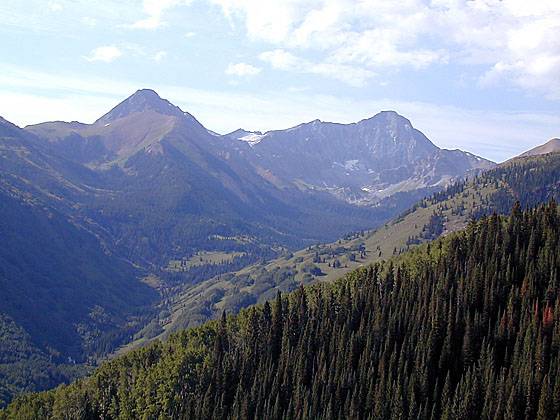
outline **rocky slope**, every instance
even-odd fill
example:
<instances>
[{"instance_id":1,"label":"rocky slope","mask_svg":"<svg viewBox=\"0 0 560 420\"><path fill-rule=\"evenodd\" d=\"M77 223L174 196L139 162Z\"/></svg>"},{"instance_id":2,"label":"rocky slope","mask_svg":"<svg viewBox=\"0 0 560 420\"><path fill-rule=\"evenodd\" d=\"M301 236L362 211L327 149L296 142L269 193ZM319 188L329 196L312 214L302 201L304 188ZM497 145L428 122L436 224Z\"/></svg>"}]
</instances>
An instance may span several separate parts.
<instances>
[{"instance_id":1,"label":"rocky slope","mask_svg":"<svg viewBox=\"0 0 560 420\"><path fill-rule=\"evenodd\" d=\"M250 145L253 153L248 156L256 166L264 168L280 178L288 180L301 187L313 190L326 191L352 204L372 205L396 193L442 187L459 177L482 170L491 168L494 164L487 160L459 150L446 150L438 148L422 133L413 127L410 121L393 111L384 111L372 117L353 124L337 124L317 120L288 129L263 133L238 130L224 137L235 138Z\"/></svg>"}]
</instances>

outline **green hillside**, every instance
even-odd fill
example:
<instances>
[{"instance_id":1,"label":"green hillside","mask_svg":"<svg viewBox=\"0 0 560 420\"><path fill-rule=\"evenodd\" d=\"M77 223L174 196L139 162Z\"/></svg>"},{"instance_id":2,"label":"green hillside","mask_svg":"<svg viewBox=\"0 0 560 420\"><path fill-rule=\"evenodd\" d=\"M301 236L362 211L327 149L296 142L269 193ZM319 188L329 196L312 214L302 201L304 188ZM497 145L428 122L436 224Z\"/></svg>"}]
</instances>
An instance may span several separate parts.
<instances>
[{"instance_id":1,"label":"green hillside","mask_svg":"<svg viewBox=\"0 0 560 420\"><path fill-rule=\"evenodd\" d=\"M448 419L501 418L555 419L560 413L560 298L557 272L560 264L560 214L555 202L523 213L517 204L509 217L490 216L468 226L465 230L381 263L358 269L331 285L315 286L275 298L271 304L267 303L177 334L164 343L158 342L104 364L89 378L48 392L19 398L2 414L6 419L149 418L226 418L311 419L354 418Z\"/></svg>"},{"instance_id":2,"label":"green hillside","mask_svg":"<svg viewBox=\"0 0 560 420\"><path fill-rule=\"evenodd\" d=\"M76 169L72 163L52 155L21 130L4 122L0 128L0 406L21 392L47 389L69 380L86 370L82 364L90 364L128 340L151 315L152 307L158 296L156 291L139 280L141 272L126 261L111 253L104 245L103 236L95 233L93 226L69 216L65 211L76 206L76 202L95 181L94 176L84 169Z\"/></svg>"},{"instance_id":3,"label":"green hillside","mask_svg":"<svg viewBox=\"0 0 560 420\"><path fill-rule=\"evenodd\" d=\"M287 292L295 289L301 284L332 281L355 269L395 255L421 244L463 228L473 219L492 213L507 214L514 202L519 201L523 207L533 207L550 199L560 197L560 153L517 159L503 164L470 180L450 186L445 190L419 202L399 217L376 230L354 234L333 243L315 245L265 263L251 265L233 273L223 274L198 284L185 287L168 301L165 310L167 315L158 321L161 327L159 337L164 337L177 330L196 325L218 315L221 311L236 312L241 308L273 298L277 291ZM127 349L143 343L144 338L127 346Z\"/></svg>"}]
</instances>

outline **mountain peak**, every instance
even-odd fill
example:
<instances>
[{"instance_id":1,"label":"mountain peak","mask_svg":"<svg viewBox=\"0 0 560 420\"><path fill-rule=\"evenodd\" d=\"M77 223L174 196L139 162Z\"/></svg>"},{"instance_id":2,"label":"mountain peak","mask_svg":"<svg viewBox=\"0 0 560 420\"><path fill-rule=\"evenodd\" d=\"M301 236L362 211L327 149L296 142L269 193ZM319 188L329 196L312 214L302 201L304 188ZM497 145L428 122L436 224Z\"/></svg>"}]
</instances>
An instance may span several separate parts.
<instances>
[{"instance_id":1,"label":"mountain peak","mask_svg":"<svg viewBox=\"0 0 560 420\"><path fill-rule=\"evenodd\" d=\"M167 100L161 98L153 89L140 89L119 104L106 114L96 121L96 123L107 123L127 116L134 113L138 113L148 111L153 111L159 114L177 116L183 116L184 114L182 110Z\"/></svg>"},{"instance_id":2,"label":"mountain peak","mask_svg":"<svg viewBox=\"0 0 560 420\"><path fill-rule=\"evenodd\" d=\"M409 119L392 110L385 110L379 112L371 117L361 120L356 124L368 127L382 125L382 126L391 127L394 129L400 128L409 131L413 130L412 124Z\"/></svg>"},{"instance_id":3,"label":"mountain peak","mask_svg":"<svg viewBox=\"0 0 560 420\"><path fill-rule=\"evenodd\" d=\"M393 123L397 123L400 122L405 124L407 123L411 125L410 121L405 117L392 110L385 110L381 111L370 118L363 121L377 120L376 121L381 120Z\"/></svg>"},{"instance_id":4,"label":"mountain peak","mask_svg":"<svg viewBox=\"0 0 560 420\"><path fill-rule=\"evenodd\" d=\"M19 127L7 120L0 116L0 135L5 135L12 134L17 131L21 130L20 127Z\"/></svg>"},{"instance_id":5,"label":"mountain peak","mask_svg":"<svg viewBox=\"0 0 560 420\"><path fill-rule=\"evenodd\" d=\"M143 88L136 91L132 96L141 96L149 98L150 97L157 99L161 99L161 98L157 93L157 92L152 89L147 88Z\"/></svg>"},{"instance_id":6,"label":"mountain peak","mask_svg":"<svg viewBox=\"0 0 560 420\"><path fill-rule=\"evenodd\" d=\"M388 118L394 118L398 117L405 118L403 117L395 111L393 110L382 110L384 111L380 111L377 115L382 116L384 116Z\"/></svg>"},{"instance_id":7,"label":"mountain peak","mask_svg":"<svg viewBox=\"0 0 560 420\"><path fill-rule=\"evenodd\" d=\"M547 142L541 145L529 150L524 153L519 156L521 157L534 156L557 152L560 152L560 138L552 138Z\"/></svg>"}]
</instances>

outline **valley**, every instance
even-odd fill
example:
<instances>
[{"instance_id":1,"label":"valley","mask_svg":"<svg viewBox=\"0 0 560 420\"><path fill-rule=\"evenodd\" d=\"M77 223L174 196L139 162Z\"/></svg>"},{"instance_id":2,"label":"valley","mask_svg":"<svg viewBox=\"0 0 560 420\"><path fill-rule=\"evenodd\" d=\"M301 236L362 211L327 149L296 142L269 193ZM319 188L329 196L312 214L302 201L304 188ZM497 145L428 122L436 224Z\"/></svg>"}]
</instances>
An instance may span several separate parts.
<instances>
[{"instance_id":1,"label":"valley","mask_svg":"<svg viewBox=\"0 0 560 420\"><path fill-rule=\"evenodd\" d=\"M233 134L220 136L204 128L196 119L149 90L139 91L92 124L50 122L21 129L3 120L0 144L2 209L4 243L0 255L6 268L3 275L7 299L0 306L5 334L26 334L25 348L38 360L32 363L17 348L3 352L11 355L0 378L4 401L23 390L43 389L73 379L107 357L113 357L213 319L223 312L236 313L248 306L273 299L278 291L287 293L313 283L330 283L357 269L398 256L416 246L465 228L470 220L495 212L505 214L517 199L529 207L557 195L555 155L525 157L498 166L465 152L439 150L406 119L393 112L384 112L356 124L344 125L316 121L283 131L262 133L249 143ZM45 380L11 380L17 365L35 375L38 368L48 371ZM39 290L45 290L37 304L44 305L42 318L24 309L36 304L28 298ZM343 166L337 164L344 154L363 157ZM538 181L518 178L527 171L539 171ZM294 170L276 166L278 162L295 163ZM35 255L34 263L16 261L27 255ZM21 296L20 306L14 306L15 296ZM293 149L295 156L278 155ZM72 289L72 299L63 293ZM47 307L61 308L55 313ZM105 277L109 283L101 289Z\"/></svg>"},{"instance_id":2,"label":"valley","mask_svg":"<svg viewBox=\"0 0 560 420\"><path fill-rule=\"evenodd\" d=\"M273 298L278 291L291 292L300 286L318 282L332 282L357 269L398 255L414 247L465 228L472 221L493 213L507 214L515 202L519 200L523 207L532 207L560 197L560 155L556 154L523 156L503 164L472 179L457 183L440 192L421 200L408 210L379 228L346 236L333 243L317 244L295 252L287 252L279 258L245 267L238 271L222 274L193 286L186 286L171 299L166 309L173 315L163 323L160 338L165 338L172 332L197 325L208 318L216 317L223 311L234 314L244 307L256 303L262 303ZM527 177L526 172L533 173L534 177ZM127 348L135 347L133 342Z\"/></svg>"},{"instance_id":3,"label":"valley","mask_svg":"<svg viewBox=\"0 0 560 420\"><path fill-rule=\"evenodd\" d=\"M0 179L2 234L0 257L4 300L0 299L0 312L4 317L3 328L10 334L14 326L29 337L29 351L48 362L52 379L15 385L8 374L0 375L4 399L21 390L47 388L67 379L55 372L58 366L92 367L109 354L140 345L178 329L202 323L223 309L233 312L273 296L276 290L288 291L316 280L332 279L376 258L378 244L370 230L382 225L424 197L465 176L473 176L494 164L465 152L440 150L406 119L394 112L381 112L370 119L347 125L315 121L285 130L263 133L258 142L248 143L232 134L221 136L205 128L195 118L148 89L138 91L91 124L55 121L20 128L5 120L0 121ZM318 244L334 241L352 232L363 232L364 245L357 239L339 247ZM15 351L12 363L28 363L28 359ZM392 253L381 239L383 257ZM321 260L310 261L309 252Z\"/></svg>"},{"instance_id":4,"label":"valley","mask_svg":"<svg viewBox=\"0 0 560 420\"><path fill-rule=\"evenodd\" d=\"M449 1L345 0L136 0L132 1L22 0L0 2L0 411L3 420L560 420L560 0L478 0Z\"/></svg>"},{"instance_id":5,"label":"valley","mask_svg":"<svg viewBox=\"0 0 560 420\"><path fill-rule=\"evenodd\" d=\"M559 416L560 404L556 391L560 386L557 275L560 214L555 201L524 212L517 203L506 218L494 214L471 224L468 228L384 261L353 271L334 283L302 287L289 294L278 293L271 301L216 320L172 335L166 342L159 341L106 362L88 378L47 392L19 397L1 414L0 418L58 418L63 416L93 418L135 417L138 413L155 418L326 418L336 416L390 418L396 413L405 418L534 418L542 420Z\"/></svg>"}]
</instances>

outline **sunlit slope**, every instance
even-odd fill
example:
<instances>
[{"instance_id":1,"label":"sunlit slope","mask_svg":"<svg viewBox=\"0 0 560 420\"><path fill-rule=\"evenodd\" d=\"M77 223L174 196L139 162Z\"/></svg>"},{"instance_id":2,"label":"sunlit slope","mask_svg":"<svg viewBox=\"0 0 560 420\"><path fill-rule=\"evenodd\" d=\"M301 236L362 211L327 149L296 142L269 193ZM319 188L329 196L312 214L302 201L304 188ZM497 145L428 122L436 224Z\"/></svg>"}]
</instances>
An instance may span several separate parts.
<instances>
[{"instance_id":1,"label":"sunlit slope","mask_svg":"<svg viewBox=\"0 0 560 420\"><path fill-rule=\"evenodd\" d=\"M265 263L252 265L234 273L224 274L185 289L178 293L162 308L164 315L158 321L161 328L157 336L162 337L178 329L199 324L209 318L214 317L222 311L233 312L257 302L262 302L274 296L277 290L288 291L295 289L300 283L307 284L318 281L332 281L358 267L398 254L419 244L461 229L471 220L495 212L503 214L508 212L516 201L520 201L523 207L532 206L558 196L560 177L560 154L521 158L510 161L473 179L452 186L441 192L421 201L398 218L376 230L357 233L332 243L315 245Z\"/></svg>"}]
</instances>

